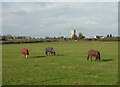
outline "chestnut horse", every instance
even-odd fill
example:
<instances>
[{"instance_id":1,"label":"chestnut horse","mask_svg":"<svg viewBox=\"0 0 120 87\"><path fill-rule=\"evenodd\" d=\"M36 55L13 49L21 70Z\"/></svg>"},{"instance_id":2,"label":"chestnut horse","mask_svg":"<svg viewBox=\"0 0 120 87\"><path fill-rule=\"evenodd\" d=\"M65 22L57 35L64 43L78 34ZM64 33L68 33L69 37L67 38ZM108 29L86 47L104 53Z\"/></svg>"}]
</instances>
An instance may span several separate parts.
<instances>
[{"instance_id":1,"label":"chestnut horse","mask_svg":"<svg viewBox=\"0 0 120 87\"><path fill-rule=\"evenodd\" d=\"M100 52L96 50L90 50L88 51L88 55L87 59L88 61L90 56L92 62L92 57L93 57L97 58L94 60L100 60Z\"/></svg>"},{"instance_id":2,"label":"chestnut horse","mask_svg":"<svg viewBox=\"0 0 120 87\"><path fill-rule=\"evenodd\" d=\"M26 57L26 59L29 54L29 52L27 48L23 48L21 54L22 52L22 55Z\"/></svg>"}]
</instances>

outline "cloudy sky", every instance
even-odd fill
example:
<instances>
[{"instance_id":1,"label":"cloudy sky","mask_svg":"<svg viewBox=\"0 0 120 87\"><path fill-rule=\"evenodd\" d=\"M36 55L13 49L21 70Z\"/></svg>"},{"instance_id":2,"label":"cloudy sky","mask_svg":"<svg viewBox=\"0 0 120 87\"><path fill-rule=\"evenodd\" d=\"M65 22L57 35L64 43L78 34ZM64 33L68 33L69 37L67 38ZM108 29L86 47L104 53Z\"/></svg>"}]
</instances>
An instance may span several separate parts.
<instances>
[{"instance_id":1,"label":"cloudy sky","mask_svg":"<svg viewBox=\"0 0 120 87\"><path fill-rule=\"evenodd\" d=\"M75 29L77 34L80 32L81 32L87 37L97 35L104 35L111 34L117 36L118 34L118 3L116 2L3 2L2 5L2 34L24 35L28 36L37 37L48 37L46 36L53 37L57 37L61 35L67 37L71 36L70 35L70 31L71 29Z\"/></svg>"}]
</instances>

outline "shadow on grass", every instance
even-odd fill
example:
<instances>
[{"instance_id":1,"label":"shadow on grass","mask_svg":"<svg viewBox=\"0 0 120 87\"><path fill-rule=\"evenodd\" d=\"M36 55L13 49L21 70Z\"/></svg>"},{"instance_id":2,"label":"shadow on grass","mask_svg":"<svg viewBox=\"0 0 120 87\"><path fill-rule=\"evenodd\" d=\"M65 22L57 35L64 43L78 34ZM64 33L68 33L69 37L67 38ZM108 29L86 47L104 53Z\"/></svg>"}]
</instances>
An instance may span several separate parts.
<instances>
[{"instance_id":1,"label":"shadow on grass","mask_svg":"<svg viewBox=\"0 0 120 87\"><path fill-rule=\"evenodd\" d=\"M58 54L55 56L65 56L62 54Z\"/></svg>"},{"instance_id":2,"label":"shadow on grass","mask_svg":"<svg viewBox=\"0 0 120 87\"><path fill-rule=\"evenodd\" d=\"M101 61L106 62L113 61L113 59L101 59Z\"/></svg>"},{"instance_id":3,"label":"shadow on grass","mask_svg":"<svg viewBox=\"0 0 120 87\"><path fill-rule=\"evenodd\" d=\"M65 55L61 55L57 54L58 55L54 55L42 56L34 56L31 58L42 58L47 57L50 56L48 57L55 56L63 56Z\"/></svg>"},{"instance_id":4,"label":"shadow on grass","mask_svg":"<svg viewBox=\"0 0 120 87\"><path fill-rule=\"evenodd\" d=\"M42 58L47 56L33 56L33 58Z\"/></svg>"}]
</instances>

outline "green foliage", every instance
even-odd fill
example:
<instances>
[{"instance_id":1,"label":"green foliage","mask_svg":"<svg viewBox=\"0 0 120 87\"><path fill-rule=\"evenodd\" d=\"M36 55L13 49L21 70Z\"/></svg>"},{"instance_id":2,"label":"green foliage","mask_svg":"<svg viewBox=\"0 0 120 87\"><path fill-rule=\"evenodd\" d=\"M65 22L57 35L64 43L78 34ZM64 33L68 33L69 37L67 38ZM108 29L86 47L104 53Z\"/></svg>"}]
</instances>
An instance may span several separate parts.
<instances>
[{"instance_id":1,"label":"green foliage","mask_svg":"<svg viewBox=\"0 0 120 87\"><path fill-rule=\"evenodd\" d=\"M118 43L116 42L92 42L80 41L74 42L71 41L67 42L63 42L61 43L57 42L43 43L23 44L17 44L3 45L2 48L3 48L2 53L3 60L2 67L2 71L3 77L2 84L5 85L116 85L118 80ZM100 51L101 55L101 60L100 62L94 61L94 57L92 61L87 61L87 51L91 49L96 49ZM47 46L54 47L56 51L56 56L46 56L44 50ZM29 49L30 53L29 57L25 58L21 55L21 51L23 47L25 47Z\"/></svg>"},{"instance_id":2,"label":"green foliage","mask_svg":"<svg viewBox=\"0 0 120 87\"><path fill-rule=\"evenodd\" d=\"M112 36L112 34L109 34L106 36L111 38Z\"/></svg>"},{"instance_id":3,"label":"green foliage","mask_svg":"<svg viewBox=\"0 0 120 87\"><path fill-rule=\"evenodd\" d=\"M120 41L120 37L105 37L104 39L100 39L99 41Z\"/></svg>"},{"instance_id":4,"label":"green foliage","mask_svg":"<svg viewBox=\"0 0 120 87\"><path fill-rule=\"evenodd\" d=\"M76 34L72 36L72 40L77 40L77 35Z\"/></svg>"},{"instance_id":5,"label":"green foliage","mask_svg":"<svg viewBox=\"0 0 120 87\"><path fill-rule=\"evenodd\" d=\"M81 33L79 33L78 39L84 39L86 37Z\"/></svg>"}]
</instances>

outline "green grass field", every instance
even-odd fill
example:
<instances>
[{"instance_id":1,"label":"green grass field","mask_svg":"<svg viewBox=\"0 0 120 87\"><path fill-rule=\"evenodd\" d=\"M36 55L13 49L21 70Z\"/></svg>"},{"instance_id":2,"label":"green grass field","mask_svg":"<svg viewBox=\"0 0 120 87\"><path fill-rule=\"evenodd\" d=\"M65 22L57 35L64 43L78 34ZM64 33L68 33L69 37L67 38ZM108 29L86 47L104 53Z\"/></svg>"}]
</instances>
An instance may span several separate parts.
<instances>
[{"instance_id":1,"label":"green grass field","mask_svg":"<svg viewBox=\"0 0 120 87\"><path fill-rule=\"evenodd\" d=\"M23 44L15 44L3 45L2 48L2 84L5 85L117 85L118 83L118 43L116 42L89 42L80 41L76 42L66 42L58 43L60 42L43 43ZM91 49L96 49L100 51L101 55L101 62L95 61L94 62L95 58L93 58L93 61L87 61L87 51ZM50 46L55 48L56 52L56 56L46 56L44 50L45 48ZM29 49L30 53L29 57L25 58L21 55L21 51L23 47L27 47Z\"/></svg>"}]
</instances>

